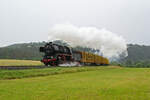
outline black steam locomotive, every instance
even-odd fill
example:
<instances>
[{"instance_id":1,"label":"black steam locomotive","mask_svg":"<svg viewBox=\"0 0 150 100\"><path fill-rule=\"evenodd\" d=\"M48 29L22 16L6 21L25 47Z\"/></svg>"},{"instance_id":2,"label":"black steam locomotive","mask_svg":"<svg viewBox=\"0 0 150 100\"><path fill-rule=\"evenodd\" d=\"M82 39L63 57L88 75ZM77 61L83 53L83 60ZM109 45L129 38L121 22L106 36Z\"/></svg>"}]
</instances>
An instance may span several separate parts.
<instances>
[{"instance_id":1,"label":"black steam locomotive","mask_svg":"<svg viewBox=\"0 0 150 100\"><path fill-rule=\"evenodd\" d=\"M61 46L61 45L54 44L51 42L47 43L44 47L40 47L40 52L44 52L45 54L42 60L41 60L45 65L49 65L53 66L64 63L64 62L69 61L73 61L72 56L72 51L69 47L65 46Z\"/></svg>"},{"instance_id":2,"label":"black steam locomotive","mask_svg":"<svg viewBox=\"0 0 150 100\"><path fill-rule=\"evenodd\" d=\"M101 56L96 55L91 53L78 51L73 50L73 49L66 46L62 46L57 44L55 44L51 42L50 42L46 44L45 45L44 47L40 47L40 52L43 52L44 54L43 59L40 61L42 62L47 66L49 65L54 66L58 66L60 64L68 63L72 62L76 62L81 64L85 64L92 65L90 64L94 65L92 64L97 65L107 65L109 64L109 60L108 59Z\"/></svg>"}]
</instances>

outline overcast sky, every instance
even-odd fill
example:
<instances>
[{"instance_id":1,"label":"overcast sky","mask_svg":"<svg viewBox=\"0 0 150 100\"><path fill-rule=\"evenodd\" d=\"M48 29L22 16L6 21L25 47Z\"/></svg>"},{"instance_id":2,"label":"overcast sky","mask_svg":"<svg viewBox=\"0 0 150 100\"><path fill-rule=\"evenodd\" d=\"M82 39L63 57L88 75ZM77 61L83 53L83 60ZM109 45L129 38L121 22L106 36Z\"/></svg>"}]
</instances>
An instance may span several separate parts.
<instances>
[{"instance_id":1,"label":"overcast sky","mask_svg":"<svg viewBox=\"0 0 150 100\"><path fill-rule=\"evenodd\" d=\"M134 43L150 45L150 0L0 0L0 46L3 46L15 43L19 43L35 41L47 41L49 29L54 25L56 24L69 23L73 24L77 26L91 26L99 28L104 28L112 32L122 36L126 39L128 43Z\"/></svg>"}]
</instances>

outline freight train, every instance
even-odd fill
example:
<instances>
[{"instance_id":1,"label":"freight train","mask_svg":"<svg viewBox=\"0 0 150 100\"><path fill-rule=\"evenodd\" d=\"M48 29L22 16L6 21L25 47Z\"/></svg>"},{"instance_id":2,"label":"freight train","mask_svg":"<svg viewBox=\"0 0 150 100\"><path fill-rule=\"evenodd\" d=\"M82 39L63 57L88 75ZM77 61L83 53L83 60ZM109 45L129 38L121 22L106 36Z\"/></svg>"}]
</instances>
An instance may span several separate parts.
<instances>
[{"instance_id":1,"label":"freight train","mask_svg":"<svg viewBox=\"0 0 150 100\"><path fill-rule=\"evenodd\" d=\"M60 66L58 65L68 63L75 62L81 65L109 65L109 60L106 58L92 53L80 51L74 50L73 49L68 47L69 46L64 46L52 43L53 42L48 42L50 43L46 43L44 47L40 47L39 50L44 53L43 59L40 61L43 62L47 67L48 65L53 66Z\"/></svg>"}]
</instances>

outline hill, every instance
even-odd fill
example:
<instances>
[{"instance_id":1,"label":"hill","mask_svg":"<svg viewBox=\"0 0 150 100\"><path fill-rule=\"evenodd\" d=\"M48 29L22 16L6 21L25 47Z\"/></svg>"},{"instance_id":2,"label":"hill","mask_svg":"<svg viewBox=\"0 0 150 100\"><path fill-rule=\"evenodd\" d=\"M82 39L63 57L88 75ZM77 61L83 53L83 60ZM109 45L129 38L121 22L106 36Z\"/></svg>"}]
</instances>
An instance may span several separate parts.
<instances>
[{"instance_id":1,"label":"hill","mask_svg":"<svg viewBox=\"0 0 150 100\"><path fill-rule=\"evenodd\" d=\"M146 60L150 60L150 46L141 45L135 44L129 44L128 47L127 51L128 49L128 57L126 57L126 60L136 61L140 61L143 60L141 61Z\"/></svg>"},{"instance_id":2,"label":"hill","mask_svg":"<svg viewBox=\"0 0 150 100\"><path fill-rule=\"evenodd\" d=\"M43 54L39 53L39 47L45 44L45 42L40 42L42 43L30 43L16 44L5 47L0 48L0 59L21 59L36 60L40 60L40 59L42 55Z\"/></svg>"},{"instance_id":3,"label":"hill","mask_svg":"<svg viewBox=\"0 0 150 100\"><path fill-rule=\"evenodd\" d=\"M24 60L41 60L42 58L42 56L43 54L39 52L39 47L42 46L43 46L47 43L43 41L44 42L33 42L29 43L15 44L9 46L3 47L0 48L0 59L17 59L21 60L19 59ZM77 48L73 48L77 50L88 51L95 52L98 50L94 50L89 48L75 47ZM53 42L60 45L67 45L67 46L69 45L61 41L58 40Z\"/></svg>"},{"instance_id":4,"label":"hill","mask_svg":"<svg viewBox=\"0 0 150 100\"><path fill-rule=\"evenodd\" d=\"M5 47L1 47L0 50L0 59L19 59L36 60L40 60L42 57L42 53L39 52L39 47L44 45L46 42L42 41L44 42L35 42L29 43L15 44ZM150 59L150 46L141 45L135 44L128 44L128 56L124 59L122 59L123 62L127 62L131 63L132 62L145 61L149 61ZM88 50L90 51L92 50L88 48L84 48L78 47L75 49L80 49L88 51ZM64 45L68 45L64 43L63 43L60 41L55 41L55 43ZM94 52L93 50L92 52Z\"/></svg>"}]
</instances>

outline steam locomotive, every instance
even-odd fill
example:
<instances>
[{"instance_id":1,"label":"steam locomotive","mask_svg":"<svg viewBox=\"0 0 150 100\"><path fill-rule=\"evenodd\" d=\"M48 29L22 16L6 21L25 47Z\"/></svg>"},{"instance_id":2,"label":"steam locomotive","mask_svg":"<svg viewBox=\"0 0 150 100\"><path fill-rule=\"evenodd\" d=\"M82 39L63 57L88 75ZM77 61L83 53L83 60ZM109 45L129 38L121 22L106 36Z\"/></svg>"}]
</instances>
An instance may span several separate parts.
<instances>
[{"instance_id":1,"label":"steam locomotive","mask_svg":"<svg viewBox=\"0 0 150 100\"><path fill-rule=\"evenodd\" d=\"M50 43L46 43L44 47L40 47L39 50L44 53L43 59L40 61L43 62L47 67L48 65L53 66L58 66L58 65L67 63L76 62L79 64L84 65L107 65L109 64L109 60L107 58L91 53L80 51L73 50L73 49L66 46L64 46L52 43L53 42L48 42Z\"/></svg>"}]
</instances>

